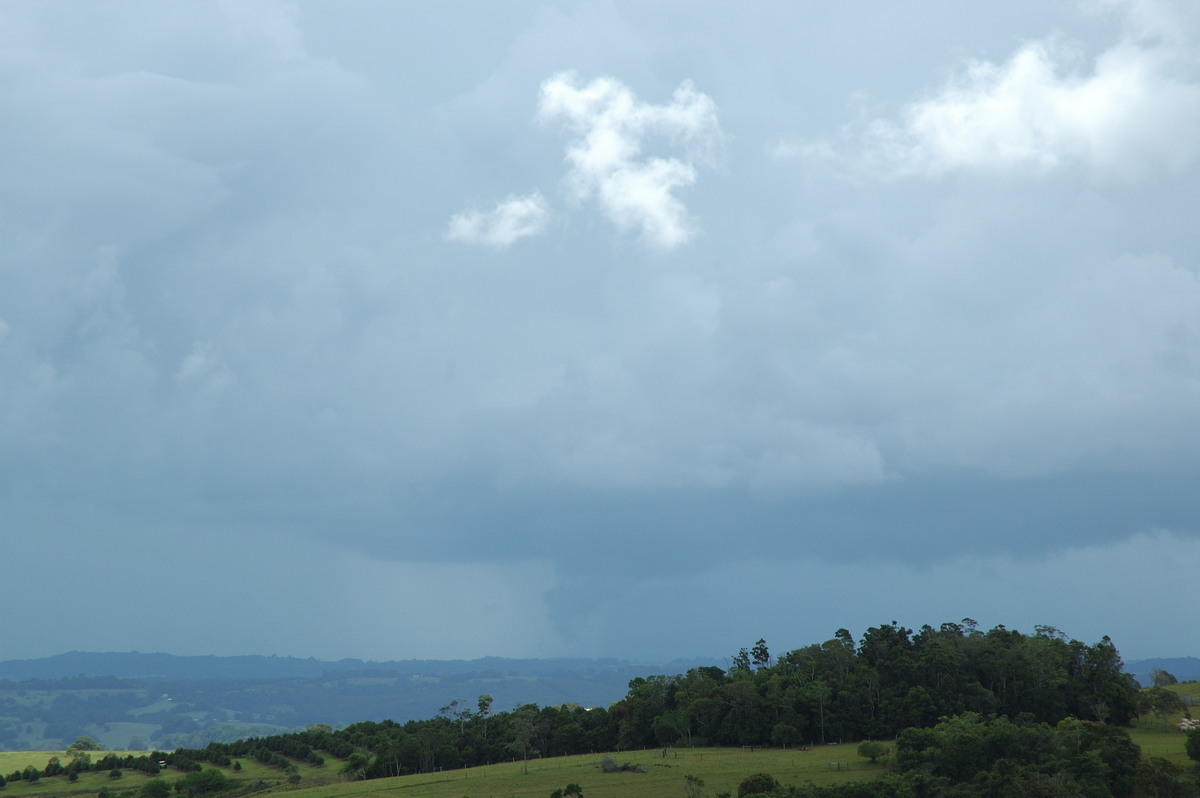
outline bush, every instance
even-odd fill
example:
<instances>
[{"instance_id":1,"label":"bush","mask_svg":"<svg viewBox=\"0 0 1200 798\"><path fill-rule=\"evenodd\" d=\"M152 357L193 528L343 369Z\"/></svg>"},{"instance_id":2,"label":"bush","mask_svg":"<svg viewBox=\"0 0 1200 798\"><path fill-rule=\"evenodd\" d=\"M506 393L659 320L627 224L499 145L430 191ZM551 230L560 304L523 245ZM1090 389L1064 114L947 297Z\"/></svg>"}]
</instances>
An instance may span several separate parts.
<instances>
[{"instance_id":1,"label":"bush","mask_svg":"<svg viewBox=\"0 0 1200 798\"><path fill-rule=\"evenodd\" d=\"M739 784L738 791L738 798L748 798L749 796L768 795L775 792L779 785L774 777L766 773L758 773L748 777Z\"/></svg>"},{"instance_id":2,"label":"bush","mask_svg":"<svg viewBox=\"0 0 1200 798\"><path fill-rule=\"evenodd\" d=\"M151 779L141 786L140 795L144 798L168 798L172 790L171 783L164 779Z\"/></svg>"},{"instance_id":3,"label":"bush","mask_svg":"<svg viewBox=\"0 0 1200 798\"><path fill-rule=\"evenodd\" d=\"M599 764L601 771L605 773L624 772L644 773L645 771L642 766L631 763L626 763L618 765L612 757L603 757Z\"/></svg>"},{"instance_id":4,"label":"bush","mask_svg":"<svg viewBox=\"0 0 1200 798\"><path fill-rule=\"evenodd\" d=\"M210 768L199 771L190 772L183 778L176 783L175 788L178 792L184 793L188 796L192 796L221 791L230 786L229 780L222 771Z\"/></svg>"}]
</instances>

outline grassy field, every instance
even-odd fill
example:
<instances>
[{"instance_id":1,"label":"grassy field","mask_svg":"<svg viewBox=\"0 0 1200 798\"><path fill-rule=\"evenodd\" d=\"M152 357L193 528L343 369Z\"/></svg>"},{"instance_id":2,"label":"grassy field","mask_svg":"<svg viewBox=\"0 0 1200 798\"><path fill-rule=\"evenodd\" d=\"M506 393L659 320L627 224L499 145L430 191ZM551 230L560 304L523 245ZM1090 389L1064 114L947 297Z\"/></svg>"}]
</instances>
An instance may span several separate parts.
<instances>
[{"instance_id":1,"label":"grassy field","mask_svg":"<svg viewBox=\"0 0 1200 798\"><path fill-rule=\"evenodd\" d=\"M1185 768L1189 768L1196 764L1186 756L1185 745L1186 736L1176 729L1172 730L1163 730L1156 719L1157 726L1153 728L1134 728L1129 730L1131 738L1141 749L1143 757L1160 757L1173 762Z\"/></svg>"},{"instance_id":2,"label":"grassy field","mask_svg":"<svg viewBox=\"0 0 1200 798\"><path fill-rule=\"evenodd\" d=\"M1167 688L1175 692L1187 701L1190 699L1191 706L1200 705L1200 681L1189 681L1183 683L1171 686Z\"/></svg>"},{"instance_id":3,"label":"grassy field","mask_svg":"<svg viewBox=\"0 0 1200 798\"><path fill-rule=\"evenodd\" d=\"M361 782L344 782L297 791L294 798L366 798L375 794L416 798L542 798L572 782L579 784L587 798L654 798L685 794L685 776L692 775L703 779L707 796L726 790L736 795L738 783L752 773L768 772L783 783L806 783L829 784L876 778L887 770L881 762L873 765L855 753L856 745L846 744L803 751L771 749L750 750L724 748L678 750L664 758L659 750L613 754L617 762L641 765L645 773L604 773L597 767L602 755L574 756L530 761L527 775L519 762L433 774L415 775Z\"/></svg>"},{"instance_id":4,"label":"grassy field","mask_svg":"<svg viewBox=\"0 0 1200 798\"><path fill-rule=\"evenodd\" d=\"M602 755L592 755L530 760L526 774L519 762L445 772L350 783L338 775L341 763L331 757L323 768L300 765L302 779L298 789L288 790L297 798L326 798L396 794L418 798L461 798L465 796L546 796L570 782L579 783L590 798L660 798L664 795L683 794L686 774L703 778L707 795L726 790L736 794L738 782L754 772L768 772L783 782L828 784L874 778L886 772L883 763L873 765L855 753L855 745L822 746L811 751L781 750L703 749L674 751L664 758L659 750L614 754L616 761L643 766L645 773L602 773L598 766ZM9 782L5 797L54 798L93 797L105 786L117 793L137 790L149 777L127 770L121 779L111 780L106 773L84 773L74 785L64 777L44 778L35 783ZM7 774L31 764L42 769L51 755L67 761L65 752L0 752L0 771ZM244 759L242 772L224 769L229 777L246 783L260 778L279 787L287 784L281 772ZM173 782L183 776L170 769L160 776Z\"/></svg>"},{"instance_id":5,"label":"grassy field","mask_svg":"<svg viewBox=\"0 0 1200 798\"><path fill-rule=\"evenodd\" d=\"M676 750L664 757L660 750L626 752L612 755L617 762L641 765L645 773L603 773L598 767L602 754L530 760L526 774L520 761L483 767L349 783L338 774L343 763L329 756L323 768L300 764L301 782L296 786L288 785L282 772L244 759L241 772L223 769L229 778L246 783L261 779L277 789L286 787L293 798L543 798L572 782L579 784L588 798L657 798L685 794L686 775L697 776L705 782L704 793L710 796L726 790L735 795L739 782L752 773L767 772L784 784L831 784L876 778L888 770L883 762L873 764L857 755L855 743L800 750L718 748ZM149 777L127 770L121 779L111 780L107 773L86 773L73 785L64 777L44 778L35 783L9 782L5 798L93 798L103 786L117 793L137 790ZM1130 732L1145 756L1160 756L1188 768L1192 764L1184 752L1184 735L1176 730L1162 730L1160 720L1139 725ZM0 752L0 772L9 774L30 764L42 769L51 755L67 761L67 752L43 751L39 752ZM160 776L174 782L183 775L169 769Z\"/></svg>"}]
</instances>

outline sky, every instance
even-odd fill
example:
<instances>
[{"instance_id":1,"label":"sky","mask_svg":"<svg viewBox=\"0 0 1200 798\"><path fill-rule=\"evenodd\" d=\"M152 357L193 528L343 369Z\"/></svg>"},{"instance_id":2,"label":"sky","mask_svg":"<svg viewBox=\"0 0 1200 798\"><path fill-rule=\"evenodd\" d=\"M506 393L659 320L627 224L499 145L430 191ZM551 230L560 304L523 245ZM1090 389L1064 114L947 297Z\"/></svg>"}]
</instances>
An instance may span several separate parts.
<instances>
[{"instance_id":1,"label":"sky","mask_svg":"<svg viewBox=\"0 0 1200 798\"><path fill-rule=\"evenodd\" d=\"M1184 635L1200 559L1200 5L1186 0L1082 0L866 2L514 2L5 0L0 6L0 513L0 660L81 650L381 659L584 656L650 661L727 656L763 637L776 653L893 621L912 627L973 618L982 628L1052 626L1089 643L1109 634L1125 657L1200 656L1200 637Z\"/></svg>"}]
</instances>

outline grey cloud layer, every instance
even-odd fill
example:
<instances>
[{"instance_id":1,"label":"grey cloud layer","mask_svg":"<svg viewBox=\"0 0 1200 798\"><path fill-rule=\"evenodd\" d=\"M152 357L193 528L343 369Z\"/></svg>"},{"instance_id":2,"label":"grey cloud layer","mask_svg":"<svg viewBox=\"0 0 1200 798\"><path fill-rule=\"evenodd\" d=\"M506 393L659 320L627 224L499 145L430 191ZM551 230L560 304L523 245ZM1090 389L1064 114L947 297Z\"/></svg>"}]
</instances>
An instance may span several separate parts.
<instances>
[{"instance_id":1,"label":"grey cloud layer","mask_svg":"<svg viewBox=\"0 0 1200 798\"><path fill-rule=\"evenodd\" d=\"M988 617L1003 586L1040 557L1125 557L1132 539L1193 557L1200 507L1191 487L1200 465L1200 232L1194 222L1198 92L1195 19L1186 3L1123 4L1090 16L1068 6L942 11L935 26L908 15L763 4L733 20L720 6L699 5L687 20L641 4L585 3L494 11L367 5L340 16L319 3L167 6L7 3L0 12L1 151L21 154L0 171L0 516L30 558L43 538L62 546L156 547L181 565L182 601L202 601L218 552L241 544L324 585L347 615L369 585L404 603L453 581L470 586L454 609L491 649L455 651L416 621L398 630L451 655L563 651L586 639L597 653L618 645L619 595L661 597L705 579L740 578L759 557L810 576L828 561L859 574L888 560L897 586L915 584L911 569L972 557L1001 574L973 611L946 597L947 618ZM250 567L237 571L263 602L316 601L275 578L258 594ZM733 623L696 643L697 654L744 645ZM126 607L172 586L104 588ZM23 576L0 585L4 606L37 588ZM546 626L503 642L525 616ZM1052 607L1056 588L1040 583L1036 592ZM374 638L365 628L336 645Z\"/></svg>"}]
</instances>

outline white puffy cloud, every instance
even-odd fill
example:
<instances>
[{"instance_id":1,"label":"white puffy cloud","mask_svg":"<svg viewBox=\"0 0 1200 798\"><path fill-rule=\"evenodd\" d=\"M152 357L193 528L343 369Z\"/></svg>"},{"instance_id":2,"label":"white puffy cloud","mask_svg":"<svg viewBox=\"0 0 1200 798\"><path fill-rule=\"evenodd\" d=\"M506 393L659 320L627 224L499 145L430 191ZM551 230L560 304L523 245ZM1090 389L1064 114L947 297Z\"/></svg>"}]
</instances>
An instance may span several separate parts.
<instances>
[{"instance_id":1,"label":"white puffy cloud","mask_svg":"<svg viewBox=\"0 0 1200 798\"><path fill-rule=\"evenodd\" d=\"M907 104L896 119L877 118L866 123L853 160L868 169L893 176L936 176L962 170L997 174L1018 170L1041 173L1076 163L1102 174L1136 178L1150 169L1178 169L1194 161L1200 149L1200 73L1187 27L1159 3L1127 5L1124 36L1085 65L1077 47L1052 37L1026 43L1002 63L974 59L930 97ZM828 161L832 148L822 141L784 141L770 151L777 158Z\"/></svg>"},{"instance_id":2,"label":"white puffy cloud","mask_svg":"<svg viewBox=\"0 0 1200 798\"><path fill-rule=\"evenodd\" d=\"M529 195L508 197L490 211L468 210L452 216L446 235L449 239L466 243L482 244L498 248L505 248L524 238L540 234L544 231L550 214L549 207L539 192L535 191Z\"/></svg>"},{"instance_id":3,"label":"white puffy cloud","mask_svg":"<svg viewBox=\"0 0 1200 798\"><path fill-rule=\"evenodd\" d=\"M685 207L674 192L696 182L696 163L707 160L720 144L721 134L715 102L686 81L675 91L669 104L656 105L640 101L626 85L605 76L580 87L576 76L564 72L542 83L538 114L544 122L561 121L577 136L566 149L568 187L577 200L596 199L612 222L622 231L639 230L648 241L665 248L673 248L690 240L696 231ZM684 158L645 156L643 148L654 137L683 147Z\"/></svg>"}]
</instances>

